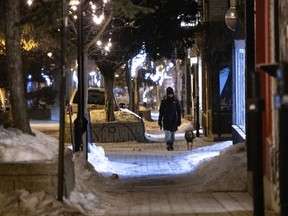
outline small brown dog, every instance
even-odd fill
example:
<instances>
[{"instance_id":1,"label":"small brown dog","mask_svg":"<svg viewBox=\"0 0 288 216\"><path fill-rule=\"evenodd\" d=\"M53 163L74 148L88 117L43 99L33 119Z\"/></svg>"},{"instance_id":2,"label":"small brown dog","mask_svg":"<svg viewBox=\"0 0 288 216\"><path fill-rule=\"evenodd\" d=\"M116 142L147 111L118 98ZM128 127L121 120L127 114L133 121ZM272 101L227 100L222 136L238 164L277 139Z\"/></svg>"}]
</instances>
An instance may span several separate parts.
<instances>
[{"instance_id":1,"label":"small brown dog","mask_svg":"<svg viewBox=\"0 0 288 216\"><path fill-rule=\"evenodd\" d=\"M194 130L189 130L185 131L185 137L187 145L187 150L192 150L193 146L193 141L195 137L195 135L193 131ZM190 147L189 143L191 143L191 149Z\"/></svg>"}]
</instances>

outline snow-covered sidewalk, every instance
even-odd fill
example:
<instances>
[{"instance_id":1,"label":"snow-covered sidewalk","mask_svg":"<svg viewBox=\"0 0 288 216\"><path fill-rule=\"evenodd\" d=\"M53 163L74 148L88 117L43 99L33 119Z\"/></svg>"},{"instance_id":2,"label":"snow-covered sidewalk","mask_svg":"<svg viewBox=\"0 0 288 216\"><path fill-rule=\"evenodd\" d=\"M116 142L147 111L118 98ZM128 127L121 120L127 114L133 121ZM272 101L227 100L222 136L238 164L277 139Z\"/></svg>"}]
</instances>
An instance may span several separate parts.
<instances>
[{"instance_id":1,"label":"snow-covered sidewalk","mask_svg":"<svg viewBox=\"0 0 288 216\"><path fill-rule=\"evenodd\" d=\"M84 160L81 154L77 154L74 161L76 177L76 185L70 196L63 203L59 202L53 197L43 192L33 193L23 190L8 194L0 194L0 215L91 215L140 215L160 215L166 213L176 213L182 209L184 214L192 211L190 206L193 199L183 198L182 202L186 202L184 209L184 204L171 203L173 194L192 196L196 192L206 193L215 191L232 192L239 195L246 191L246 156L244 144L231 145L231 141L202 146L197 146L191 151L180 151L168 152L164 150L155 151L139 150L140 145L149 148L148 144L130 143L134 150L129 147L128 151L105 151L103 146L96 144L92 147L88 157L89 163ZM31 136L14 129L5 129L0 127L0 162L46 161L58 157L58 140L46 135L35 129L36 137ZM244 193L246 204L236 208L240 211L251 211L252 205L250 196ZM168 205L157 212L153 206L157 203L157 196L160 205ZM217 193L213 193L214 199L208 194L215 206ZM202 195L200 200L204 202L207 195ZM216 211L227 211L222 207ZM130 209L137 205L140 209ZM175 209L175 204L179 204L179 208ZM116 211L121 208L122 213ZM149 201L150 197L154 202Z\"/></svg>"}]
</instances>

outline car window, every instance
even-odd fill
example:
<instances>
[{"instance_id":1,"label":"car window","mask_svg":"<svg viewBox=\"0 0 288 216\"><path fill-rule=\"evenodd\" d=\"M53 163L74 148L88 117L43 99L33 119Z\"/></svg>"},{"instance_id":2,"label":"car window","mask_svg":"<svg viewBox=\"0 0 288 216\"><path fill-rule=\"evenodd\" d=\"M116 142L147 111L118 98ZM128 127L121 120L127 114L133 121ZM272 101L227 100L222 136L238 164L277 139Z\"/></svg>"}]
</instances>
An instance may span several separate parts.
<instances>
[{"instance_id":1,"label":"car window","mask_svg":"<svg viewBox=\"0 0 288 216\"><path fill-rule=\"evenodd\" d=\"M91 91L88 91L88 104L94 104L101 105L105 105L105 93L101 91L95 90Z\"/></svg>"},{"instance_id":2,"label":"car window","mask_svg":"<svg viewBox=\"0 0 288 216\"><path fill-rule=\"evenodd\" d=\"M96 89L94 90L88 90L88 104L94 104L101 105L105 105L105 92L104 92ZM73 101L73 104L79 104L79 94L78 90L75 94Z\"/></svg>"}]
</instances>

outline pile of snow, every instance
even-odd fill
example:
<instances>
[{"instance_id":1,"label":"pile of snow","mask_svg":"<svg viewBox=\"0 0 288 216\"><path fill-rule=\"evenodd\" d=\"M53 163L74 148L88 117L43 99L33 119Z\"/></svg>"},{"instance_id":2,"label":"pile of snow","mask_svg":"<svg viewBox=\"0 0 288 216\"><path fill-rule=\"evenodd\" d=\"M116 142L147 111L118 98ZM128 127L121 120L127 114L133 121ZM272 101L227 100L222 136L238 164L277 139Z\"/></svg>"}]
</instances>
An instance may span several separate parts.
<instances>
[{"instance_id":1,"label":"pile of snow","mask_svg":"<svg viewBox=\"0 0 288 216\"><path fill-rule=\"evenodd\" d=\"M240 143L231 146L226 149L221 151L220 155L199 165L196 169L191 175L194 175L193 179L198 179L199 181L195 190L200 191L247 191L247 165L246 148L245 143Z\"/></svg>"},{"instance_id":2,"label":"pile of snow","mask_svg":"<svg viewBox=\"0 0 288 216\"><path fill-rule=\"evenodd\" d=\"M100 146L90 145L90 153L88 153L88 159L89 163L91 163L96 171L104 175L105 176L110 176L114 174L121 175L135 175L135 172L133 172L134 168L138 166L134 164L124 163L116 163L108 160L108 159L105 155L104 149Z\"/></svg>"},{"instance_id":3,"label":"pile of snow","mask_svg":"<svg viewBox=\"0 0 288 216\"><path fill-rule=\"evenodd\" d=\"M9 194L0 194L0 215L3 216L25 215L30 216L49 216L70 215L74 215L81 216L79 215L86 215L78 209L72 205L67 204L56 200L53 196L47 194L43 191L35 193L30 193L25 190L20 190Z\"/></svg>"},{"instance_id":4,"label":"pile of snow","mask_svg":"<svg viewBox=\"0 0 288 216\"><path fill-rule=\"evenodd\" d=\"M59 141L55 138L48 136L37 130L32 131L35 133L35 137L24 133L18 129L14 128L10 128L6 129L0 125L0 162L27 162L44 161L48 162L56 158L58 151Z\"/></svg>"},{"instance_id":5,"label":"pile of snow","mask_svg":"<svg viewBox=\"0 0 288 216\"><path fill-rule=\"evenodd\" d=\"M119 111L114 111L115 118L117 122L138 122L141 118L135 113L134 113L127 109L122 109ZM105 110L90 110L90 119L91 123L101 123L106 122L105 116L106 118Z\"/></svg>"},{"instance_id":6,"label":"pile of snow","mask_svg":"<svg viewBox=\"0 0 288 216\"><path fill-rule=\"evenodd\" d=\"M215 157L219 155L222 150L227 148L231 146L233 142L229 141L225 141L225 142L216 143L216 144L208 146L201 147L194 149L193 150L178 156L173 160L177 160L174 162L177 162L179 167L181 167L181 170L187 170L187 172L191 172L196 169L198 165L202 164L203 162L208 161Z\"/></svg>"}]
</instances>

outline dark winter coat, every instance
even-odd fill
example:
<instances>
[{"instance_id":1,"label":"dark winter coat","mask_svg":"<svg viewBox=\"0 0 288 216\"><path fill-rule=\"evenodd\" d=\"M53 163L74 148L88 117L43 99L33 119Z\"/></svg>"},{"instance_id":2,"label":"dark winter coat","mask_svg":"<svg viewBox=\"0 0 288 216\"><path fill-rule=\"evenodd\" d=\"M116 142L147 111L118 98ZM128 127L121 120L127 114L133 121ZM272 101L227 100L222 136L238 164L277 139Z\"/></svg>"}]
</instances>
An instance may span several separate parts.
<instances>
[{"instance_id":1,"label":"dark winter coat","mask_svg":"<svg viewBox=\"0 0 288 216\"><path fill-rule=\"evenodd\" d=\"M163 129L166 130L172 131L176 131L178 127L181 123L181 110L179 101L173 96L174 97L169 97L165 96L161 102L159 112L158 124L161 125L163 125Z\"/></svg>"}]
</instances>

